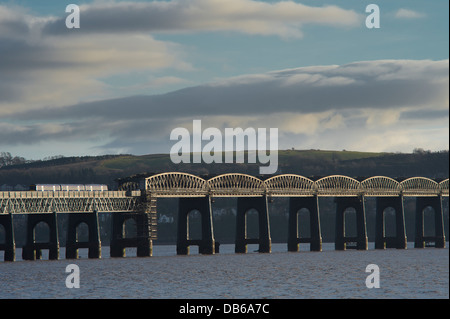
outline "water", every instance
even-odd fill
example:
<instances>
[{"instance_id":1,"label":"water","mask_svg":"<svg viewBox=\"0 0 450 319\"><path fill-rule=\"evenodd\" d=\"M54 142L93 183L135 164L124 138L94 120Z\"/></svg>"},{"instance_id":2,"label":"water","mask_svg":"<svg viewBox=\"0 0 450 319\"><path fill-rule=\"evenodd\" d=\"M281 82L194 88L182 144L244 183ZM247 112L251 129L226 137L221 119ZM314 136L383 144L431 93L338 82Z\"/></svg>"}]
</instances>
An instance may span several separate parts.
<instances>
[{"instance_id":1,"label":"water","mask_svg":"<svg viewBox=\"0 0 450 319\"><path fill-rule=\"evenodd\" d=\"M414 249L409 242L407 250L388 249L383 251L375 250L370 246L368 251L334 251L334 244L325 243L322 252L310 252L305 250L295 253L286 252L286 244L272 244L272 254L253 253L258 245L249 245L249 254L234 254L234 245L220 245L221 254L205 255L175 256L175 246L154 246L154 256L145 258L130 257L122 258L109 258L109 247L102 247L102 259L87 259L87 250L80 250L81 260L64 260L64 247L60 251L60 260L21 261L21 249L16 250L16 262L0 262L0 298L145 298L221 299L240 298L246 299L259 298L282 299L301 298L449 298L449 250L432 248ZM67 275L65 267L72 262L80 267L80 289L67 289L65 283ZM380 288L367 289L365 282L368 275L365 271L367 264L378 264L380 271ZM135 256L135 249L126 249L129 256ZM0 256L3 261L3 251Z\"/></svg>"}]
</instances>

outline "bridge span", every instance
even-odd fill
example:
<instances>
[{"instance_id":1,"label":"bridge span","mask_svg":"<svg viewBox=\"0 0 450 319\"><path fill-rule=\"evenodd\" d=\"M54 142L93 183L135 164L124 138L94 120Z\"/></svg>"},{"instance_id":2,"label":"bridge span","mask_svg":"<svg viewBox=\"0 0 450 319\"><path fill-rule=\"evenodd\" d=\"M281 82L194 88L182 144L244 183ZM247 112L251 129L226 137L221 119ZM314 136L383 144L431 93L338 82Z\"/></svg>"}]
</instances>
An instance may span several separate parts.
<instances>
[{"instance_id":1,"label":"bridge span","mask_svg":"<svg viewBox=\"0 0 450 319\"><path fill-rule=\"evenodd\" d=\"M288 251L298 251L299 243L310 243L310 250L321 251L322 245L318 197L334 197L336 202L336 218L335 249L340 250L351 248L366 250L368 245L366 226L365 197L376 197L376 230L375 249L394 248L405 249L407 240L405 226L403 202L405 197L416 197L415 248L423 248L428 243L434 243L434 247L445 247L445 239L442 209L442 198L449 196L448 178L439 182L425 177L412 177L400 181L384 176L376 176L361 180L341 175L332 175L315 180L296 174L277 175L264 179L249 175L236 173L225 174L206 179L191 174L179 172L170 172L158 174L145 178L143 183L129 181L120 185L119 191L40 191L0 192L0 226L5 234L4 244L0 242L0 250L4 250L5 261L15 260L15 246L13 216L19 214L27 214L27 236L22 256L26 260L40 259L42 249L49 249L49 259L59 259L59 242L57 228L57 214L69 213L68 236L66 246L66 258L78 258L78 248L89 248L89 258L101 258L101 246L98 223L98 213L112 213L113 219L111 246L111 257L124 257L126 247L137 247L137 256L152 256L152 241L157 238L157 198L179 198L177 245L177 254L189 254L190 245L198 245L200 254L213 254L219 251L219 245L215 243L212 216L212 203L216 197L234 197L238 198L237 207L235 249L236 253L246 253L248 244L259 244L259 252L271 252L269 204L274 197L289 197ZM202 224L202 239L190 240L188 232L189 223L188 214L194 210L200 211ZM299 237L298 224L298 212L305 207L310 213L310 238ZM345 236L345 211L349 208L354 208L357 216L357 237ZM435 215L435 236L424 237L423 212L426 207L432 207ZM258 213L259 238L247 238L247 212L254 208ZM384 212L389 206L395 210L396 222L396 236L386 238ZM48 243L36 243L35 238L35 226L42 221L50 227L50 239ZM136 220L137 232L135 238L124 238L124 223L130 218ZM82 222L89 226L89 242L78 242L77 228Z\"/></svg>"}]
</instances>

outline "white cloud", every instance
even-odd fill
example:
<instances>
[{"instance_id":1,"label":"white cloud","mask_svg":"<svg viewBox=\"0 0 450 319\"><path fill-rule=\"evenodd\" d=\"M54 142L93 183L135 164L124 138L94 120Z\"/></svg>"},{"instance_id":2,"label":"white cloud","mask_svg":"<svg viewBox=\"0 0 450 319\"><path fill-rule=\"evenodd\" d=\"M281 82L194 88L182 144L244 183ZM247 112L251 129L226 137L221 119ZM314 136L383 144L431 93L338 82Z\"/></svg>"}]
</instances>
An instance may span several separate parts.
<instances>
[{"instance_id":1,"label":"white cloud","mask_svg":"<svg viewBox=\"0 0 450 319\"><path fill-rule=\"evenodd\" d=\"M372 128L377 128L391 126L395 126L398 122L401 114L401 110L397 109L389 109L385 110L368 110L363 113L367 117L366 123L367 127Z\"/></svg>"},{"instance_id":2,"label":"white cloud","mask_svg":"<svg viewBox=\"0 0 450 319\"><path fill-rule=\"evenodd\" d=\"M50 36L42 33L42 29L51 21L55 21L55 18L40 18L31 16L22 8L9 8L0 4L0 116L13 112L37 109L46 106L58 107L62 105L68 105L88 100L102 99L115 96L116 92L102 80L109 76L139 72L150 72L168 69L185 71L192 70L192 66L183 60L181 46L171 42L156 40L151 35L137 34L129 34L119 38L113 34L79 34L75 32L61 37ZM174 78L166 78L166 84L170 79L173 84Z\"/></svg>"},{"instance_id":3,"label":"white cloud","mask_svg":"<svg viewBox=\"0 0 450 319\"><path fill-rule=\"evenodd\" d=\"M407 9L402 8L397 11L396 10L395 16L396 18L405 19L411 19L424 18L426 15L422 13Z\"/></svg>"},{"instance_id":4,"label":"white cloud","mask_svg":"<svg viewBox=\"0 0 450 319\"><path fill-rule=\"evenodd\" d=\"M310 23L337 26L355 26L360 18L354 11L341 9L335 6L311 7L289 1L272 3L247 0L175 0L172 1L134 2L99 1L81 6L82 20L80 30L70 30L65 27L65 17L43 16L33 15L24 7L0 5L0 116L19 111L34 110L46 106L57 107L86 101L116 97L124 92L106 84L108 77L137 72L148 72L147 78L151 79L146 85L153 88L183 83L181 78L169 75L155 76L151 72L167 69L178 71L191 71L195 68L185 60L183 46L166 41L156 40L149 32L234 31L241 33L290 37L301 37L301 24Z\"/></svg>"},{"instance_id":5,"label":"white cloud","mask_svg":"<svg viewBox=\"0 0 450 319\"><path fill-rule=\"evenodd\" d=\"M173 0L171 1L135 2L100 2L81 6L83 17L81 31L90 33L133 32L182 32L203 31L207 32L224 31L230 31L255 35L274 35L289 38L301 38L303 34L300 27L304 24L311 24L328 25L340 27L353 27L359 25L363 17L352 10L342 9L336 6L313 7L290 1L284 1L271 3L249 0ZM67 32L59 20L46 26L46 32L56 34Z\"/></svg>"}]
</instances>

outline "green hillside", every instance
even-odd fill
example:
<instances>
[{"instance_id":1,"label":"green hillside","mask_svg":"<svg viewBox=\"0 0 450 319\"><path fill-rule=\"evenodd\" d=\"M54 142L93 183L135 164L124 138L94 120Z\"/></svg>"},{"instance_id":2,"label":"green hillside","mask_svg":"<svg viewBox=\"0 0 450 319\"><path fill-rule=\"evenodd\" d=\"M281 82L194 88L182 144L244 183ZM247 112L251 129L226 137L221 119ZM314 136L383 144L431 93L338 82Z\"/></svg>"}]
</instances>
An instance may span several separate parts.
<instances>
[{"instance_id":1,"label":"green hillside","mask_svg":"<svg viewBox=\"0 0 450 319\"><path fill-rule=\"evenodd\" d=\"M45 161L39 161L25 164L5 166L0 168L0 184L15 185L19 184L26 185L37 183L105 183L113 186L115 179L143 173L157 173L171 171L180 171L200 175L214 175L233 172L244 173L258 176L260 164L228 164L222 163L202 164L173 164L168 154L137 155L116 155L81 157L68 157ZM427 152L408 154L380 153L345 151L307 150L284 150L279 152L277 174L294 173L310 177L339 174L355 177L382 175L393 177L420 176L435 178L447 178L449 174L449 151L432 153Z\"/></svg>"}]
</instances>

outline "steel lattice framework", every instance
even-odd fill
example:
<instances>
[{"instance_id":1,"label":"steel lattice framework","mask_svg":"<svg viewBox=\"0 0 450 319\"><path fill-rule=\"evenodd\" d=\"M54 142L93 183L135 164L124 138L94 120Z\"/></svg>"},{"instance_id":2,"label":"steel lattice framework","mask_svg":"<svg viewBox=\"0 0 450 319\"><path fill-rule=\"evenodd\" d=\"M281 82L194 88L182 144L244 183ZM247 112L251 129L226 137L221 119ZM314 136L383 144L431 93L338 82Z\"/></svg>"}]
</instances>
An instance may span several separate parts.
<instances>
[{"instance_id":1,"label":"steel lattice framework","mask_svg":"<svg viewBox=\"0 0 450 319\"><path fill-rule=\"evenodd\" d=\"M316 181L318 196L335 196L339 197L344 196L357 196L363 193L360 182L350 177L345 176L341 175L334 175L322 178Z\"/></svg>"},{"instance_id":2,"label":"steel lattice framework","mask_svg":"<svg viewBox=\"0 0 450 319\"><path fill-rule=\"evenodd\" d=\"M146 184L146 191L157 197L205 197L208 193L208 188L206 180L194 175L180 172L175 172L171 173L163 173L152 176L146 179L145 186Z\"/></svg>"},{"instance_id":3,"label":"steel lattice framework","mask_svg":"<svg viewBox=\"0 0 450 319\"><path fill-rule=\"evenodd\" d=\"M372 197L375 196L399 196L402 191L401 186L399 182L389 177L381 176L375 176L365 180L361 182L361 186L364 192L364 195Z\"/></svg>"},{"instance_id":4,"label":"steel lattice framework","mask_svg":"<svg viewBox=\"0 0 450 319\"><path fill-rule=\"evenodd\" d=\"M138 210L141 204L140 195L140 191L134 192L129 196L123 191L110 191L100 192L78 191L70 191L66 192L60 191L53 192L53 191L38 192L34 191L23 191L21 192L0 192L0 214L5 213L11 213L15 214L24 213L45 213L60 212L64 213L81 212L130 212Z\"/></svg>"},{"instance_id":5,"label":"steel lattice framework","mask_svg":"<svg viewBox=\"0 0 450 319\"><path fill-rule=\"evenodd\" d=\"M203 197L207 196L224 197L253 197L268 196L283 197L328 196L333 197L362 196L449 196L449 182L448 178L439 183L431 179L422 177L412 177L400 182L386 176L376 176L368 178L361 182L348 176L338 175L328 176L320 179L315 182L303 176L292 174L286 174L274 176L264 181L260 179L250 175L236 173L220 175L207 180L191 174L176 172L158 174L145 179L146 199L142 197L140 190L117 191L44 191L0 192L0 214L17 213L90 212L132 212L145 210L147 199L154 200L159 197Z\"/></svg>"},{"instance_id":6,"label":"steel lattice framework","mask_svg":"<svg viewBox=\"0 0 450 319\"><path fill-rule=\"evenodd\" d=\"M353 178L342 175L335 175L324 177L314 182L310 179L300 175L292 174L286 174L274 176L263 181L253 176L236 173L219 175L208 180L186 173L162 173L146 179L147 191L156 197L200 197L209 195L219 197L256 197L265 195L279 197L326 196L341 197L362 195L371 197L382 196L397 196L401 195L408 196L448 196L448 179L438 183L428 178L420 177L409 178L400 183L392 178L384 176L376 176L368 178L361 182Z\"/></svg>"},{"instance_id":7,"label":"steel lattice framework","mask_svg":"<svg viewBox=\"0 0 450 319\"><path fill-rule=\"evenodd\" d=\"M444 196L448 197L449 195L449 179L447 178L439 183L439 185L441 192L442 196Z\"/></svg>"},{"instance_id":8,"label":"steel lattice framework","mask_svg":"<svg viewBox=\"0 0 450 319\"><path fill-rule=\"evenodd\" d=\"M255 177L249 175L236 173L230 174L225 174L209 179L207 182L211 196L230 197L257 196L262 196L266 193L266 189L265 185L263 181Z\"/></svg>"},{"instance_id":9,"label":"steel lattice framework","mask_svg":"<svg viewBox=\"0 0 450 319\"><path fill-rule=\"evenodd\" d=\"M314 181L303 176L292 174L285 174L281 175L275 176L264 181L268 195L272 196L285 197L297 196L299 197L314 196L316 193L316 185Z\"/></svg>"},{"instance_id":10,"label":"steel lattice framework","mask_svg":"<svg viewBox=\"0 0 450 319\"><path fill-rule=\"evenodd\" d=\"M433 180L428 178L420 177L413 177L405 180L400 183L402 190L403 196L435 196L441 193L441 189L439 184Z\"/></svg>"}]
</instances>

